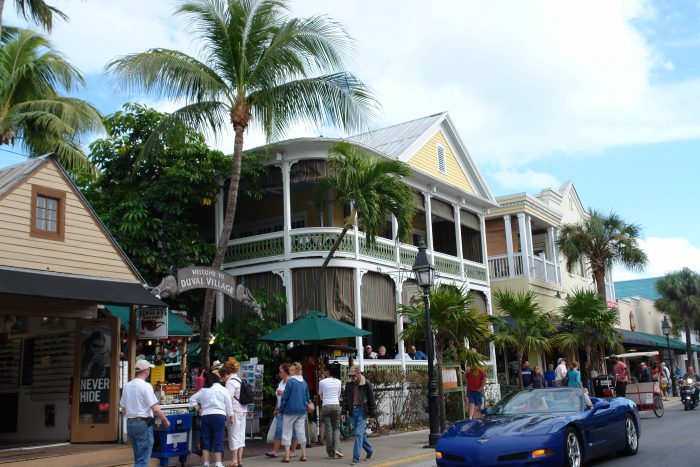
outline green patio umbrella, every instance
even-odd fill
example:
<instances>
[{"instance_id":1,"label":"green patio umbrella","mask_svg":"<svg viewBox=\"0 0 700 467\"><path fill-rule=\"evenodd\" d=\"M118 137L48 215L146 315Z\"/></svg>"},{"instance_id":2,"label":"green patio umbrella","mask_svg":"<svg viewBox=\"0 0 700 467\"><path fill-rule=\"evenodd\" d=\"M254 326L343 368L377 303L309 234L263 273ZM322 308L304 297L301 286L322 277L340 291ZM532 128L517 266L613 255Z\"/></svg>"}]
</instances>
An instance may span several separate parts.
<instances>
[{"instance_id":1,"label":"green patio umbrella","mask_svg":"<svg viewBox=\"0 0 700 467\"><path fill-rule=\"evenodd\" d=\"M337 320L333 319L322 313L317 311L310 311L293 322L274 330L258 339L267 341L280 342L305 341L318 341L332 339L371 335L371 332L363 330Z\"/></svg>"}]
</instances>

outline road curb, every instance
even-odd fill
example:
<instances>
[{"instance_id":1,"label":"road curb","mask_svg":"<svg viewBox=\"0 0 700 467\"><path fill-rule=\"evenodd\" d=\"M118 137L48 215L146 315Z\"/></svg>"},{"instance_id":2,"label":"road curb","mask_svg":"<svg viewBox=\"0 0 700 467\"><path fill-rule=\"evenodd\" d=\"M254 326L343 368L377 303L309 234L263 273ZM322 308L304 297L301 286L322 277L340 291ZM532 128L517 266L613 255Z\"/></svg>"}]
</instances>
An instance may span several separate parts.
<instances>
[{"instance_id":1,"label":"road curb","mask_svg":"<svg viewBox=\"0 0 700 467\"><path fill-rule=\"evenodd\" d=\"M429 459L435 457L435 453L431 449L431 452L426 453L418 455L401 458L374 464L372 464L372 467L389 467L406 463L411 462L418 462Z\"/></svg>"}]
</instances>

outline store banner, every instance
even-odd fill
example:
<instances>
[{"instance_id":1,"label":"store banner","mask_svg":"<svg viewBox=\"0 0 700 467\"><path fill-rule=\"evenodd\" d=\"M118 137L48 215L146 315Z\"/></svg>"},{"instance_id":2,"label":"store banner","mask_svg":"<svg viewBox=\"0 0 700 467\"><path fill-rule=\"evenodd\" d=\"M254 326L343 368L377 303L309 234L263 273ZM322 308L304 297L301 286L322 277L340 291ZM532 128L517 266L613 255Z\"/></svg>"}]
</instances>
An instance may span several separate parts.
<instances>
[{"instance_id":1,"label":"store banner","mask_svg":"<svg viewBox=\"0 0 700 467\"><path fill-rule=\"evenodd\" d=\"M137 330L138 338L143 339L162 339L168 337L168 309L159 307L137 308Z\"/></svg>"},{"instance_id":2,"label":"store banner","mask_svg":"<svg viewBox=\"0 0 700 467\"><path fill-rule=\"evenodd\" d=\"M82 327L81 338L80 384L79 391L79 415L81 423L88 423L93 424L109 422L110 400L110 390L111 384L110 380L112 360L112 330L109 324L97 323L88 324Z\"/></svg>"},{"instance_id":3,"label":"store banner","mask_svg":"<svg viewBox=\"0 0 700 467\"><path fill-rule=\"evenodd\" d=\"M236 293L237 289L234 277L223 271L207 267L186 267L177 270L178 294L193 289L207 288L215 290L231 297L237 299Z\"/></svg>"}]
</instances>

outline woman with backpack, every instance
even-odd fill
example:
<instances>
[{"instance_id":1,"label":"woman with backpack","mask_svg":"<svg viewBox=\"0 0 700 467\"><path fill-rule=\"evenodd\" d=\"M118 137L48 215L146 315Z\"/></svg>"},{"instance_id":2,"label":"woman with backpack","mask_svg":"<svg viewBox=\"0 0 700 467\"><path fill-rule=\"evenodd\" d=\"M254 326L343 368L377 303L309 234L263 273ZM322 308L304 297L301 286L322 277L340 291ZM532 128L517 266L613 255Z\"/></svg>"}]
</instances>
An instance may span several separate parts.
<instances>
[{"instance_id":1,"label":"woman with backpack","mask_svg":"<svg viewBox=\"0 0 700 467\"><path fill-rule=\"evenodd\" d=\"M233 426L229 428L229 433L228 440L229 448L232 452L232 467L237 467L242 464L243 450L245 446L245 433L247 409L247 404L241 403L241 388L243 384L238 374L240 368L240 364L234 357L230 357L219 371L220 374L231 397L234 415L233 420Z\"/></svg>"}]
</instances>

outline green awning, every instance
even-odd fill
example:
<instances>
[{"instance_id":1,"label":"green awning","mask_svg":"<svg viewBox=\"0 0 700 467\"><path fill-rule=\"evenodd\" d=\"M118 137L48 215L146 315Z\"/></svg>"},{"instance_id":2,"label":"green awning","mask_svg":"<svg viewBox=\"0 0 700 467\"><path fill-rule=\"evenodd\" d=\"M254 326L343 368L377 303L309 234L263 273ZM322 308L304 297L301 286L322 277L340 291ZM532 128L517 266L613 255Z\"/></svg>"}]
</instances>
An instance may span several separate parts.
<instances>
[{"instance_id":1,"label":"green awning","mask_svg":"<svg viewBox=\"0 0 700 467\"><path fill-rule=\"evenodd\" d=\"M175 314L170 310L168 310L168 335L171 337L188 337L193 335L192 329ZM118 317L123 325L128 331L129 323L130 308L124 306L106 305L105 307L108 312L114 316Z\"/></svg>"},{"instance_id":2,"label":"green awning","mask_svg":"<svg viewBox=\"0 0 700 467\"><path fill-rule=\"evenodd\" d=\"M676 350L685 350L686 346L684 342L680 340L672 338L667 339L663 336L636 331L630 331L622 329L616 329L623 334L623 343L638 345L642 345L650 347L656 347L662 349L670 348ZM700 346L694 345L690 345L693 352L700 352Z\"/></svg>"}]
</instances>

